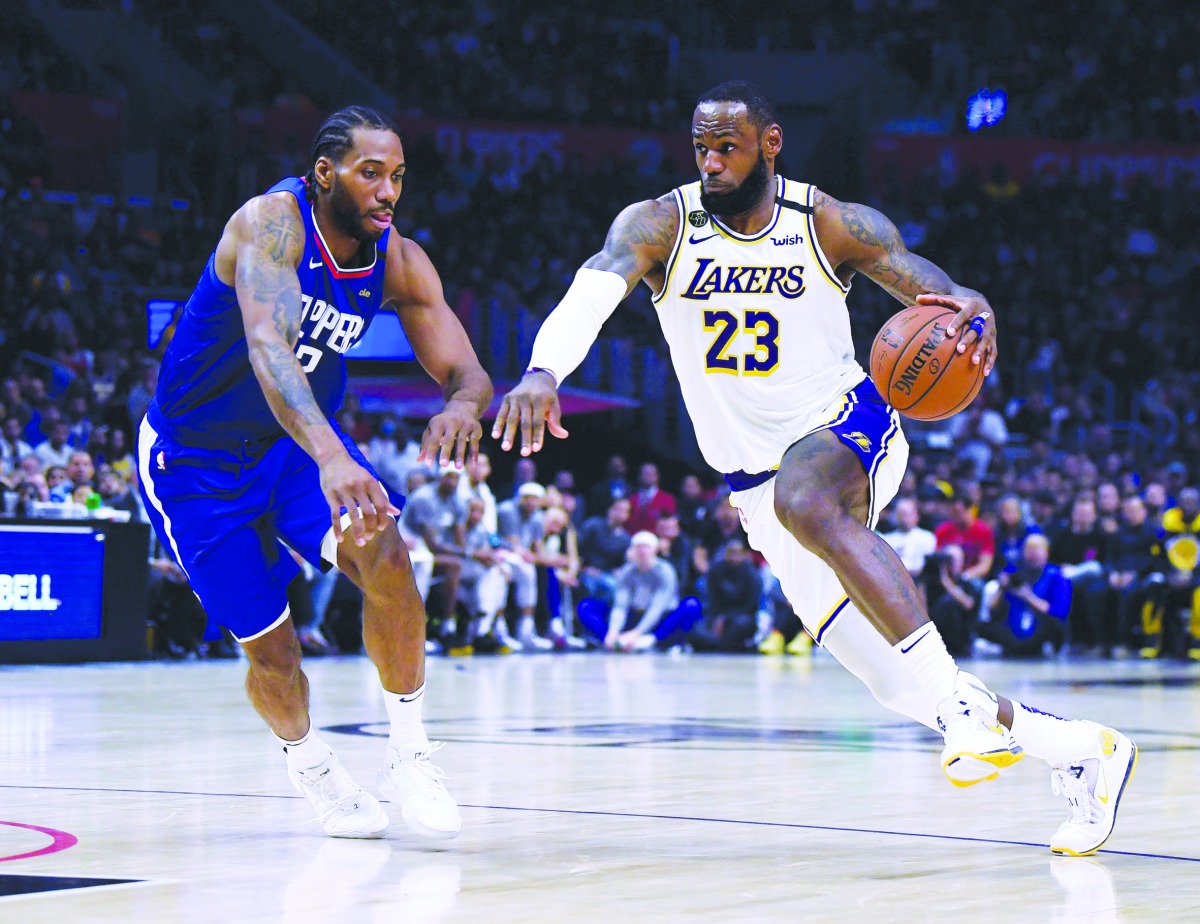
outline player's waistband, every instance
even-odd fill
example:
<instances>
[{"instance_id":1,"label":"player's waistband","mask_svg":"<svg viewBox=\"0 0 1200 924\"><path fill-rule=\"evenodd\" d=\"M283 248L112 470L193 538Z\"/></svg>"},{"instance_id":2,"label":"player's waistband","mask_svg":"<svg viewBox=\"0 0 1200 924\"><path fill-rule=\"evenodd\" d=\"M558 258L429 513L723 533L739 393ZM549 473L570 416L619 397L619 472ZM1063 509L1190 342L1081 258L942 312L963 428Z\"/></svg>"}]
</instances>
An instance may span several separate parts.
<instances>
[{"instance_id":1,"label":"player's waistband","mask_svg":"<svg viewBox=\"0 0 1200 924\"><path fill-rule=\"evenodd\" d=\"M724 474L724 479L733 492L749 490L764 484L776 475L778 470L774 468L763 472L751 473L740 471Z\"/></svg>"},{"instance_id":2,"label":"player's waistband","mask_svg":"<svg viewBox=\"0 0 1200 924\"><path fill-rule=\"evenodd\" d=\"M190 427L168 419L153 399L147 408L146 419L159 437L182 448L191 448L229 454L242 459L256 458L264 454L273 444L286 435L282 429L255 434L248 439L243 436L244 431L235 435L216 427L204 428Z\"/></svg>"}]
</instances>

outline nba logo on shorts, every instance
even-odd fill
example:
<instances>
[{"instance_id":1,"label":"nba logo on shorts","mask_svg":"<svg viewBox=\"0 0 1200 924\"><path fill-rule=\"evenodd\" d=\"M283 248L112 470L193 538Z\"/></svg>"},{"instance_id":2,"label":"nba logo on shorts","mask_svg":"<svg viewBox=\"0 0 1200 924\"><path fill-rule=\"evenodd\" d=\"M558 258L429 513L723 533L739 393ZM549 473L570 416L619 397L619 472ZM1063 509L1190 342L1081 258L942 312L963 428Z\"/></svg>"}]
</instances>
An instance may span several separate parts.
<instances>
[{"instance_id":1,"label":"nba logo on shorts","mask_svg":"<svg viewBox=\"0 0 1200 924\"><path fill-rule=\"evenodd\" d=\"M156 463L160 471L165 471L166 468L164 452L160 450L156 456Z\"/></svg>"},{"instance_id":2,"label":"nba logo on shorts","mask_svg":"<svg viewBox=\"0 0 1200 924\"><path fill-rule=\"evenodd\" d=\"M748 519L745 513L741 508L737 508L741 524L744 530L748 530L749 526Z\"/></svg>"}]
</instances>

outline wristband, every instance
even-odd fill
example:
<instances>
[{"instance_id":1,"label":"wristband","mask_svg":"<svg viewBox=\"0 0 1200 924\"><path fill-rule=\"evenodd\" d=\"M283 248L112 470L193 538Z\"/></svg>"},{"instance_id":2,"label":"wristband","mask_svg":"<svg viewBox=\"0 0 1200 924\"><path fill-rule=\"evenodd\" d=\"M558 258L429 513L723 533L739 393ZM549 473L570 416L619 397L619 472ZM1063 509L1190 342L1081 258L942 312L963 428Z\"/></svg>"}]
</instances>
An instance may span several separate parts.
<instances>
[{"instance_id":1,"label":"wristband","mask_svg":"<svg viewBox=\"0 0 1200 924\"><path fill-rule=\"evenodd\" d=\"M554 382L555 388L558 388L558 383L557 378L552 370L542 367L530 366L525 370L523 374L526 375L539 372L548 374Z\"/></svg>"}]
</instances>

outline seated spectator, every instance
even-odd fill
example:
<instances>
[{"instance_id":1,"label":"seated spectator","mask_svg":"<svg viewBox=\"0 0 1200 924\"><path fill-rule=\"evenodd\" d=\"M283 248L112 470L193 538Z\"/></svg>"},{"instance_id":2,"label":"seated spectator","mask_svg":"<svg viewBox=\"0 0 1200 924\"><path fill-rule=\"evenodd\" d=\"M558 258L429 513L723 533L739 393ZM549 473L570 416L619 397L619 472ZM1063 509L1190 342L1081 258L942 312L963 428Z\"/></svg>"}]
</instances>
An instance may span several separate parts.
<instances>
[{"instance_id":1,"label":"seated spectator","mask_svg":"<svg viewBox=\"0 0 1200 924\"><path fill-rule=\"evenodd\" d=\"M613 500L630 497L631 487L626 478L627 472L627 462L621 455L613 455L608 460L605 478L594 485L588 493L586 501L587 510L597 514L609 509Z\"/></svg>"},{"instance_id":2,"label":"seated spectator","mask_svg":"<svg viewBox=\"0 0 1200 924\"><path fill-rule=\"evenodd\" d=\"M1015 566L1020 563L1024 541L1028 535L1043 532L1037 524L1026 520L1019 499L1013 495L1006 495L998 502L996 510L996 524L994 528L994 543L997 554L991 575L993 578L1008 566Z\"/></svg>"},{"instance_id":3,"label":"seated spectator","mask_svg":"<svg viewBox=\"0 0 1200 924\"><path fill-rule=\"evenodd\" d=\"M520 646L508 634L504 613L514 572L505 558L499 537L485 525L486 506L481 498L473 497L467 503L467 518L465 526L465 559L460 584L461 598L472 617L467 634L467 643L477 650L519 650Z\"/></svg>"},{"instance_id":4,"label":"seated spectator","mask_svg":"<svg viewBox=\"0 0 1200 924\"><path fill-rule=\"evenodd\" d=\"M68 441L69 433L69 427L66 421L58 420L51 425L49 437L34 448L34 453L43 467L58 466L66 467L70 459L73 450Z\"/></svg>"},{"instance_id":5,"label":"seated spectator","mask_svg":"<svg viewBox=\"0 0 1200 924\"><path fill-rule=\"evenodd\" d=\"M964 485L951 499L950 519L938 526L934 531L939 551L950 545L958 546L963 552L963 569L962 578L971 581L985 579L991 570L995 555L995 543L993 530L988 524L977 517L977 513L969 498L969 492Z\"/></svg>"},{"instance_id":6,"label":"seated spectator","mask_svg":"<svg viewBox=\"0 0 1200 924\"><path fill-rule=\"evenodd\" d=\"M678 606L676 577L670 564L657 556L658 538L652 533L642 531L632 537L630 547L630 561L617 570L614 602L607 619L594 609L580 609L580 622L609 650L645 650L654 646L657 640L654 631L663 617Z\"/></svg>"},{"instance_id":7,"label":"seated spectator","mask_svg":"<svg viewBox=\"0 0 1200 924\"><path fill-rule=\"evenodd\" d=\"M77 488L82 485L93 486L95 479L95 468L92 458L86 451L76 450L71 454L67 467L67 474L73 486Z\"/></svg>"},{"instance_id":8,"label":"seated spectator","mask_svg":"<svg viewBox=\"0 0 1200 924\"><path fill-rule=\"evenodd\" d=\"M560 506L550 506L545 511L542 523L542 535L533 542L532 551L538 574L538 595L544 617L545 634L560 648L573 649L586 649L586 642L573 634L574 592L579 585L580 561L575 530L566 511Z\"/></svg>"},{"instance_id":9,"label":"seated spectator","mask_svg":"<svg viewBox=\"0 0 1200 924\"><path fill-rule=\"evenodd\" d=\"M522 648L532 651L545 651L554 648L553 641L538 634L536 630L535 609L537 602L537 574L533 550L534 543L542 537L544 515L541 508L546 495L545 487L535 482L528 481L520 483L515 496L498 504L497 511L500 538L512 553L510 562L514 572L514 584L519 587L532 587L530 605L520 607L516 637ZM524 472L518 466L515 477L524 477Z\"/></svg>"},{"instance_id":10,"label":"seated spectator","mask_svg":"<svg viewBox=\"0 0 1200 924\"><path fill-rule=\"evenodd\" d=\"M1162 518L1160 551L1148 589L1148 600L1143 610L1142 643L1142 657L1152 658L1164 654L1185 655L1195 661L1200 659L1200 584L1200 490L1193 487L1185 487L1179 493L1179 503L1165 512Z\"/></svg>"},{"instance_id":11,"label":"seated spectator","mask_svg":"<svg viewBox=\"0 0 1200 924\"><path fill-rule=\"evenodd\" d=\"M58 503L64 503L68 501L74 487L68 474L67 470L64 466L54 465L47 468L45 472L45 479L49 492L49 500Z\"/></svg>"},{"instance_id":12,"label":"seated spectator","mask_svg":"<svg viewBox=\"0 0 1200 924\"><path fill-rule=\"evenodd\" d=\"M491 534L498 534L497 503L494 495L487 481L492 471L490 458L485 452L479 452L475 457L467 460L464 466L465 477L460 480L458 490L460 498L465 502L473 498L481 500L484 506L482 524Z\"/></svg>"},{"instance_id":13,"label":"seated spectator","mask_svg":"<svg viewBox=\"0 0 1200 924\"><path fill-rule=\"evenodd\" d=\"M1006 568L998 578L1001 592L991 609L989 621L978 623L978 631L981 638L999 647L999 652L1007 657L1051 656L1064 641L1066 620L1071 607L1072 586L1057 566L1049 564L1050 546L1045 536L1035 533L1026 538L1022 551L1022 561L1019 566ZM986 650L984 646L978 646L977 653Z\"/></svg>"},{"instance_id":14,"label":"seated spectator","mask_svg":"<svg viewBox=\"0 0 1200 924\"><path fill-rule=\"evenodd\" d=\"M1070 622L1073 644L1095 648L1103 643L1091 633L1098 627L1098 618L1090 611L1104 585L1104 570L1101 558L1107 542L1105 535L1098 526L1095 502L1090 492L1080 492L1072 504L1069 522L1048 537L1053 551L1053 561L1072 585L1073 610Z\"/></svg>"},{"instance_id":15,"label":"seated spectator","mask_svg":"<svg viewBox=\"0 0 1200 924\"><path fill-rule=\"evenodd\" d=\"M746 652L752 649L757 627L756 616L762 594L762 584L758 569L753 563L748 546L742 538L733 538L721 546L719 559L709 569L702 619L685 636L696 651Z\"/></svg>"},{"instance_id":16,"label":"seated spectator","mask_svg":"<svg viewBox=\"0 0 1200 924\"><path fill-rule=\"evenodd\" d=\"M625 563L630 541L629 533L625 529L631 506L628 498L621 497L611 501L604 516L594 516L587 519L579 532L578 547L581 562L580 583L585 594L610 605L615 589L615 572Z\"/></svg>"},{"instance_id":17,"label":"seated spectator","mask_svg":"<svg viewBox=\"0 0 1200 924\"><path fill-rule=\"evenodd\" d=\"M655 464L647 462L639 468L638 489L631 497L632 505L630 517L625 527L631 534L642 531L653 532L660 515L676 513L676 502L674 496L659 487L659 470Z\"/></svg>"},{"instance_id":18,"label":"seated spectator","mask_svg":"<svg viewBox=\"0 0 1200 924\"><path fill-rule=\"evenodd\" d=\"M882 534L882 538L893 548L906 568L918 584L919 590L924 591L924 584L921 580L928 556L936 550L937 540L934 534L919 525L919 511L916 501L911 498L901 498L894 504L892 512L897 527L894 531Z\"/></svg>"},{"instance_id":19,"label":"seated spectator","mask_svg":"<svg viewBox=\"0 0 1200 924\"><path fill-rule=\"evenodd\" d=\"M1090 611L1101 623L1093 630L1092 637L1106 647L1109 657L1125 657L1132 638L1138 612L1146 591L1146 581L1153 572L1160 544L1156 525L1148 520L1143 501L1134 494L1122 502L1122 517L1120 529L1108 534L1102 562L1107 572L1107 581L1102 591L1103 597Z\"/></svg>"},{"instance_id":20,"label":"seated spectator","mask_svg":"<svg viewBox=\"0 0 1200 924\"><path fill-rule=\"evenodd\" d=\"M698 578L705 577L723 547L732 539L737 538L749 545L736 508L729 504L727 498L721 498L715 502L708 522L701 535L694 562Z\"/></svg>"},{"instance_id":21,"label":"seated spectator","mask_svg":"<svg viewBox=\"0 0 1200 924\"><path fill-rule=\"evenodd\" d=\"M442 468L436 483L424 485L408 497L402 515L402 522L407 532L420 540L433 555L434 575L443 577L445 582L445 628L452 632L458 627L449 623L455 616L454 607L458 598L459 582L463 566L466 512L457 495L459 472L452 464Z\"/></svg>"},{"instance_id":22,"label":"seated spectator","mask_svg":"<svg viewBox=\"0 0 1200 924\"><path fill-rule=\"evenodd\" d=\"M660 517L654 532L659 538L659 556L670 562L676 572L680 596L686 596L695 592L694 584L695 572L694 562L695 542L688 536L682 533L680 519L677 514L668 514Z\"/></svg>"},{"instance_id":23,"label":"seated spectator","mask_svg":"<svg viewBox=\"0 0 1200 924\"><path fill-rule=\"evenodd\" d=\"M929 564L936 580L928 581L928 613L944 640L948 651L956 657L970 654L975 628L977 609L981 594L981 581L966 577L964 570L964 552L957 545L946 545L929 558Z\"/></svg>"},{"instance_id":24,"label":"seated spectator","mask_svg":"<svg viewBox=\"0 0 1200 924\"><path fill-rule=\"evenodd\" d=\"M123 428L118 427L109 429L108 436L108 446L105 459L127 482L133 483L136 466L136 462L132 454L129 450L128 435Z\"/></svg>"},{"instance_id":25,"label":"seated spectator","mask_svg":"<svg viewBox=\"0 0 1200 924\"><path fill-rule=\"evenodd\" d=\"M104 466L97 475L98 491L105 506L113 509L128 511L133 521L146 522L145 515L135 491L131 487L112 467Z\"/></svg>"},{"instance_id":26,"label":"seated spectator","mask_svg":"<svg viewBox=\"0 0 1200 924\"><path fill-rule=\"evenodd\" d=\"M677 502L677 511L682 531L688 536L695 539L701 531L708 515L711 496L706 492L700 479L697 475L689 473L681 480Z\"/></svg>"},{"instance_id":27,"label":"seated spectator","mask_svg":"<svg viewBox=\"0 0 1200 924\"><path fill-rule=\"evenodd\" d=\"M22 437L22 425L16 417L8 417L4 422L0 436L0 474L10 474L15 471L20 461L24 458L33 454L33 449Z\"/></svg>"}]
</instances>

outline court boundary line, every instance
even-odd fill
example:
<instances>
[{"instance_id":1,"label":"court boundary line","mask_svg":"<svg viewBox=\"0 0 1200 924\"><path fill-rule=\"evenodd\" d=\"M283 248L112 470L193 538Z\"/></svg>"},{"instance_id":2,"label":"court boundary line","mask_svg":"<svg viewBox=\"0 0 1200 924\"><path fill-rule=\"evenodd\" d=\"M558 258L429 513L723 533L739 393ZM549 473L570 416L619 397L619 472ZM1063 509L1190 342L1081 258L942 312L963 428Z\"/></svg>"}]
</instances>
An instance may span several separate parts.
<instances>
[{"instance_id":1,"label":"court boundary line","mask_svg":"<svg viewBox=\"0 0 1200 924\"><path fill-rule=\"evenodd\" d=\"M1009 846L1031 847L1048 850L1049 844L1004 839L855 827L695 816L580 809L569 809L460 803L460 808L515 812L692 822L839 833L863 834ZM146 795L172 795L289 800L304 800L302 795L230 793L90 787L0 784L0 789L39 790L85 792L107 792ZM1118 850L1101 849L1098 854L1138 858L1200 863L1200 857Z\"/></svg>"}]
</instances>

